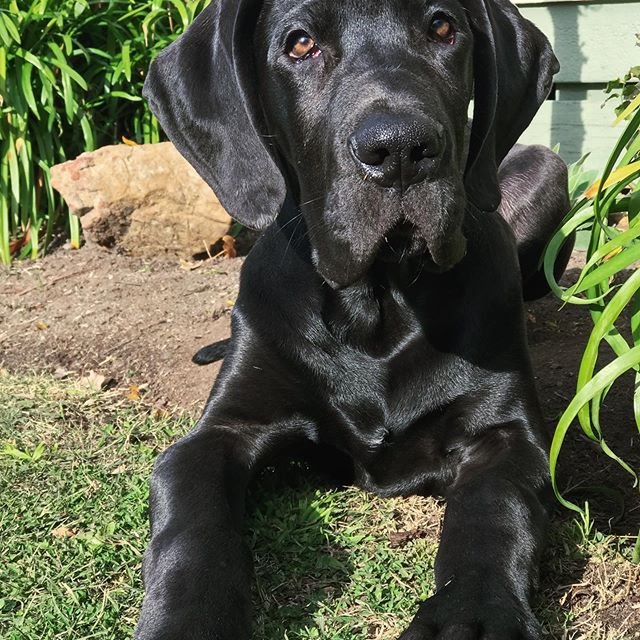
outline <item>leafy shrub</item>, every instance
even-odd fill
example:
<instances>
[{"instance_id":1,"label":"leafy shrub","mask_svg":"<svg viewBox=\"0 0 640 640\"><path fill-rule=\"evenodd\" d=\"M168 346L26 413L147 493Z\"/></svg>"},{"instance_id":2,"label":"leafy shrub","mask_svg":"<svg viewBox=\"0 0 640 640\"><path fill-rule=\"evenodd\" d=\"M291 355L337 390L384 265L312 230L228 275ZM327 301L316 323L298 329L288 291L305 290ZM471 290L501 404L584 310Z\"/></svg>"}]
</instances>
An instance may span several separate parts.
<instances>
[{"instance_id":1,"label":"leafy shrub","mask_svg":"<svg viewBox=\"0 0 640 640\"><path fill-rule=\"evenodd\" d=\"M585 190L581 161L570 173L570 191L583 191L548 246L544 260L545 273L554 293L566 303L587 306L593 322L593 328L584 351L577 378L576 394L559 420L551 448L551 471L554 488L561 502L570 509L581 511L579 507L561 496L556 485L556 469L559 453L568 430L576 416L584 434L599 444L604 453L615 460L632 475L637 484L636 472L608 446L600 420L600 410L607 393L622 374L630 370L635 371L635 389L633 401L635 420L640 430L640 293L640 270L637 266L640 257L640 96L635 92L625 91L621 98L626 104L615 122L628 121L598 181ZM575 232L585 229L590 233L585 265L575 283L568 287L562 287L554 280L553 265L563 242ZM614 354L614 360L596 372L599 349L604 340ZM622 320L625 309L631 323L623 329ZM621 217L627 221L627 225L614 224L614 220ZM631 274L625 279L620 276L628 270Z\"/></svg>"},{"instance_id":2,"label":"leafy shrub","mask_svg":"<svg viewBox=\"0 0 640 640\"><path fill-rule=\"evenodd\" d=\"M49 172L51 166L81 153L126 137L139 142L154 142L160 139L159 125L140 96L147 67L156 53L170 43L211 0L3 0L0 10L0 262L8 264L14 255L35 257L48 246L60 225L61 201L51 188ZM67 221L73 245L79 245L79 224L76 216L69 216Z\"/></svg>"},{"instance_id":3,"label":"leafy shrub","mask_svg":"<svg viewBox=\"0 0 640 640\"><path fill-rule=\"evenodd\" d=\"M608 83L605 92L609 94L607 101L617 99L618 103L615 107L616 114L619 115L630 107L629 106L640 94L640 65L632 67L622 78L616 78ZM636 34L637 46L640 46L640 34Z\"/></svg>"}]
</instances>

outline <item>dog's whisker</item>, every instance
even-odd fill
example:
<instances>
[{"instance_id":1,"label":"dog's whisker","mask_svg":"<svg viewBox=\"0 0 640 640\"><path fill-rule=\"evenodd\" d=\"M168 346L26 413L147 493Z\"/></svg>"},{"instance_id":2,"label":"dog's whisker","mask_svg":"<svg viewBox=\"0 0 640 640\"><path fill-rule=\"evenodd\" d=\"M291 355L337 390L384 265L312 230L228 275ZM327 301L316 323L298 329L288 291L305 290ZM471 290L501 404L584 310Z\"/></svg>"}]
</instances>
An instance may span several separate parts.
<instances>
[{"instance_id":1,"label":"dog's whisker","mask_svg":"<svg viewBox=\"0 0 640 640\"><path fill-rule=\"evenodd\" d=\"M313 203L320 201L324 199L324 196L318 196L318 197L308 200L299 204L300 207L306 206Z\"/></svg>"},{"instance_id":2,"label":"dog's whisker","mask_svg":"<svg viewBox=\"0 0 640 640\"><path fill-rule=\"evenodd\" d=\"M301 214L293 218L298 220L297 221L293 231L290 235L281 260L280 267L282 268L285 262L285 260L293 239L297 231L299 225L303 222L303 218Z\"/></svg>"},{"instance_id":3,"label":"dog's whisker","mask_svg":"<svg viewBox=\"0 0 640 640\"><path fill-rule=\"evenodd\" d=\"M420 264L420 267L417 274L414 279L410 282L409 286L413 286L419 279L423 272L425 261L424 256L421 256L419 264Z\"/></svg>"},{"instance_id":4,"label":"dog's whisker","mask_svg":"<svg viewBox=\"0 0 640 640\"><path fill-rule=\"evenodd\" d=\"M294 216L289 220L282 225L281 228L283 230L287 228L291 223L302 218L303 214L300 212Z\"/></svg>"}]
</instances>

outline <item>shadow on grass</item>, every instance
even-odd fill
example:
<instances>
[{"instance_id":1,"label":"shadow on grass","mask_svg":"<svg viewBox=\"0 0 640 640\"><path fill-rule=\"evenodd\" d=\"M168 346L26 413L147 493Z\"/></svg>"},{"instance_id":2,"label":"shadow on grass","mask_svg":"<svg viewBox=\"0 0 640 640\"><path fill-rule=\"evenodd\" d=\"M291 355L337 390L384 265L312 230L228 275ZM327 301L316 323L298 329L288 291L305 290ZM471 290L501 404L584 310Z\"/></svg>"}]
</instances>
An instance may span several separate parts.
<instances>
[{"instance_id":1,"label":"shadow on grass","mask_svg":"<svg viewBox=\"0 0 640 640\"><path fill-rule=\"evenodd\" d=\"M333 517L332 494L325 489L317 490L308 484L301 487L282 487L278 492L261 489L256 497L264 498L253 512L249 525L255 568L254 597L254 636L262 638L286 638L311 637L312 629L322 627L323 617L320 613L323 609L330 609L350 582L353 569L348 551L329 530L328 519Z\"/></svg>"},{"instance_id":2,"label":"shadow on grass","mask_svg":"<svg viewBox=\"0 0 640 640\"><path fill-rule=\"evenodd\" d=\"M260 477L249 499L248 537L255 563L254 612L254 637L269 640L322 638L326 640L367 639L393 640L399 636L417 610L419 602L433 593L433 564L442 508L435 500L418 497L383 499L350 487L343 487L301 466L291 473L291 466L283 476L270 470Z\"/></svg>"}]
</instances>

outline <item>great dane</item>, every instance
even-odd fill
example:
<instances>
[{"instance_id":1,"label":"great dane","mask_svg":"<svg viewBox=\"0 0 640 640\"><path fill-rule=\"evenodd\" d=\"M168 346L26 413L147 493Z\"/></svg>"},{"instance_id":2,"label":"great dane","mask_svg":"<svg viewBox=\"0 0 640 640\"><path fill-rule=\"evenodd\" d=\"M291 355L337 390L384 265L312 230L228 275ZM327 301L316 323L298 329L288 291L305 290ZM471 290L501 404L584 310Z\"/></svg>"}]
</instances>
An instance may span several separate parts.
<instances>
[{"instance_id":1,"label":"great dane","mask_svg":"<svg viewBox=\"0 0 640 640\"><path fill-rule=\"evenodd\" d=\"M548 517L549 478L546 437L535 390L526 341L523 300L546 292L538 265L546 242L568 208L566 167L551 150L515 144L550 91L558 65L547 39L506 0L214 0L176 42L160 54L150 68L144 92L166 133L239 222L265 231L245 261L224 363L196 428L159 456L151 481L151 541L144 560L145 598L135 636L138 640L245 640L251 637L251 560L242 533L246 488L261 468L307 447L320 451L328 466L347 459L353 484L382 496L440 494L448 501L435 570L437 593L420 604L401 640L538 640L542 632L530 605Z\"/></svg>"}]
</instances>

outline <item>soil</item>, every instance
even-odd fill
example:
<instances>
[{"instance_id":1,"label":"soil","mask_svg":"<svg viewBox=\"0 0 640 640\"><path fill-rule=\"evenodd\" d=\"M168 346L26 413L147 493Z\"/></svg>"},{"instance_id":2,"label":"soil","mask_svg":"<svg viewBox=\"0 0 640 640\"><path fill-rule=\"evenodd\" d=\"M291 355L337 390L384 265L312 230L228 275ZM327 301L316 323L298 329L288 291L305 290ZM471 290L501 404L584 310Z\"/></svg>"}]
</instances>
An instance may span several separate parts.
<instances>
[{"instance_id":1,"label":"soil","mask_svg":"<svg viewBox=\"0 0 640 640\"><path fill-rule=\"evenodd\" d=\"M230 326L230 312L237 294L241 259L196 263L153 261L124 257L92 244L77 251L59 251L36 262L17 263L8 271L0 272L0 366L11 372L50 372L60 376L87 376L92 372L105 377L105 383L117 384L128 390L134 384L143 391L145 400L153 405L196 412L206 399L219 365L202 368L191 363L191 357L200 347L228 336Z\"/></svg>"}]
</instances>

